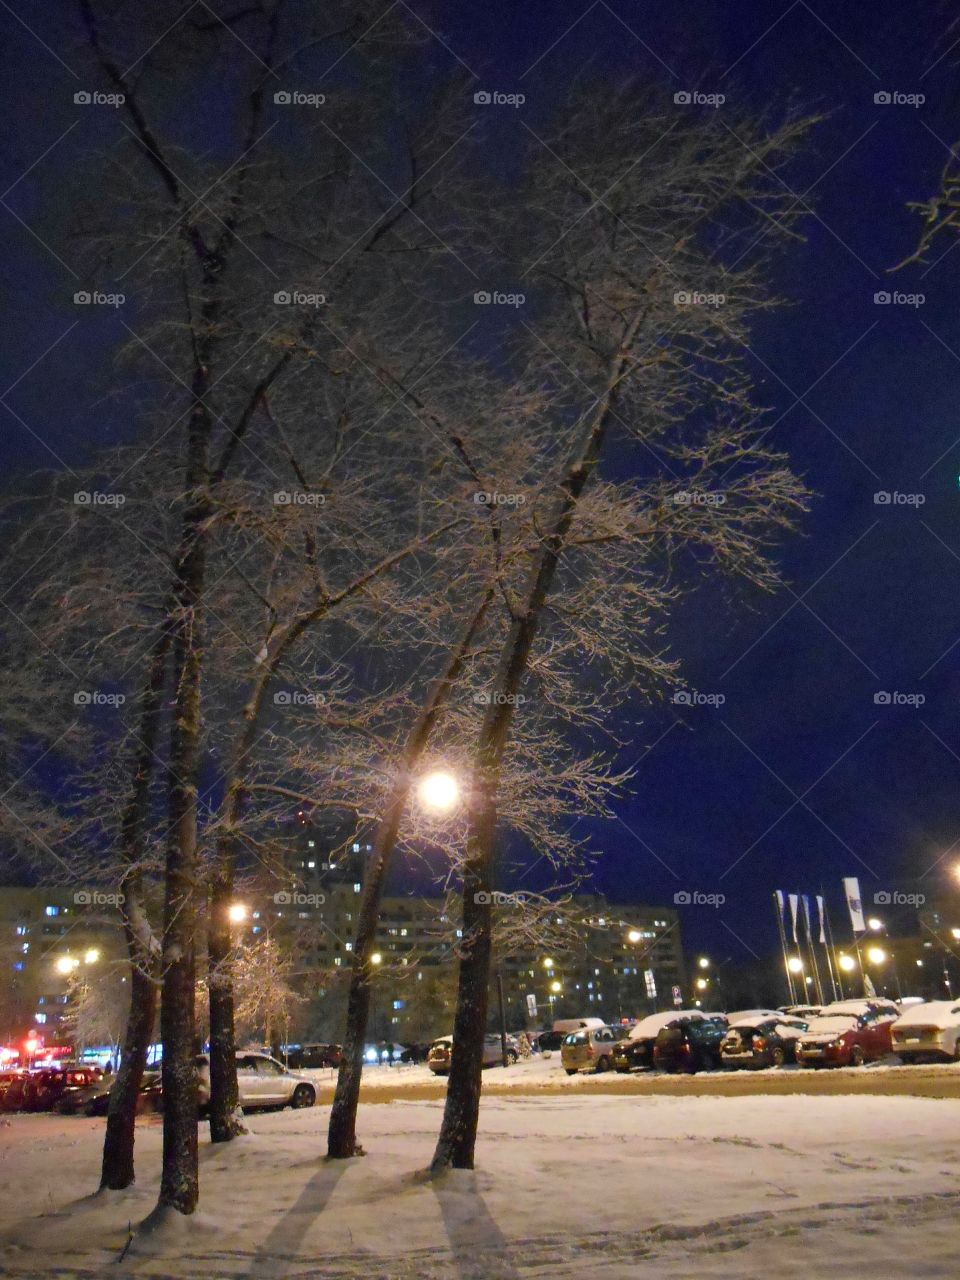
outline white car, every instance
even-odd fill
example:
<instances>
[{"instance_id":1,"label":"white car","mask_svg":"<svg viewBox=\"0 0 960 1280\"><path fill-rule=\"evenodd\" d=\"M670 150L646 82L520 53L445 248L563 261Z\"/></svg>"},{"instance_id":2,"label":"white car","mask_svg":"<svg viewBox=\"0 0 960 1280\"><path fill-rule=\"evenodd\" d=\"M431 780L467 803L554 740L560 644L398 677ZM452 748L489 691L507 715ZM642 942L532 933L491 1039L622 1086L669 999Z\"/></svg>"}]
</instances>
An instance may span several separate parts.
<instances>
[{"instance_id":1,"label":"white car","mask_svg":"<svg viewBox=\"0 0 960 1280\"><path fill-rule=\"evenodd\" d=\"M316 1102L316 1090L314 1084L303 1075L290 1071L274 1058L266 1054L254 1052L237 1053L237 1078L241 1108L290 1106L297 1109L314 1106ZM201 1053L195 1060L198 1072L198 1098L201 1107L208 1105L210 1094L210 1077L209 1056Z\"/></svg>"},{"instance_id":2,"label":"white car","mask_svg":"<svg viewBox=\"0 0 960 1280\"><path fill-rule=\"evenodd\" d=\"M937 1000L907 1008L892 1029L892 1049L905 1063L925 1058L947 1059L960 1061L960 1005L953 1001Z\"/></svg>"}]
</instances>

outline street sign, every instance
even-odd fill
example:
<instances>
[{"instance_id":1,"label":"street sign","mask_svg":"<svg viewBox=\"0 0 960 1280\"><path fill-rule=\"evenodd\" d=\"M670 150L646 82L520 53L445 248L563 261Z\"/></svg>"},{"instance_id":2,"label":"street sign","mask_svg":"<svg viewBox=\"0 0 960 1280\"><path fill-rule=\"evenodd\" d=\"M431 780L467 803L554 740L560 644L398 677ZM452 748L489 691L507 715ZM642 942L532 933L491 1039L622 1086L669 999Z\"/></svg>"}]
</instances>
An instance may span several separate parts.
<instances>
[{"instance_id":1,"label":"street sign","mask_svg":"<svg viewBox=\"0 0 960 1280\"><path fill-rule=\"evenodd\" d=\"M674 985L672 988L673 1005L678 1008L682 1006L682 992L679 986Z\"/></svg>"},{"instance_id":2,"label":"street sign","mask_svg":"<svg viewBox=\"0 0 960 1280\"><path fill-rule=\"evenodd\" d=\"M529 992L526 997L528 1016L532 1019L537 1017L537 1002L535 994Z\"/></svg>"}]
</instances>

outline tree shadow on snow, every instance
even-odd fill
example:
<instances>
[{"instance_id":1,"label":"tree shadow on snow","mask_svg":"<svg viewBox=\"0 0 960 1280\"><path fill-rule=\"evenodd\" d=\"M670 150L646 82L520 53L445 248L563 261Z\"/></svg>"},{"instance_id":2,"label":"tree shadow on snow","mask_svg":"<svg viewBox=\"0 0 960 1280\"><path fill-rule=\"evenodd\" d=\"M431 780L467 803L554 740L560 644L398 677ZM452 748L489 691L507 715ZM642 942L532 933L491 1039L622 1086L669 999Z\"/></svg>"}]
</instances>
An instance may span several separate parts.
<instances>
[{"instance_id":1,"label":"tree shadow on snow","mask_svg":"<svg viewBox=\"0 0 960 1280\"><path fill-rule=\"evenodd\" d=\"M438 1201L445 1229L461 1280L516 1280L519 1274L510 1257L511 1246L500 1230L488 1209L477 1186L475 1174L467 1171L449 1171L441 1179L430 1182Z\"/></svg>"},{"instance_id":2,"label":"tree shadow on snow","mask_svg":"<svg viewBox=\"0 0 960 1280\"><path fill-rule=\"evenodd\" d=\"M344 1160L325 1163L305 1185L294 1204L281 1217L258 1250L248 1274L261 1280L286 1280L290 1274L289 1261L298 1255L305 1236L327 1205L340 1179L346 1171L350 1162Z\"/></svg>"}]
</instances>

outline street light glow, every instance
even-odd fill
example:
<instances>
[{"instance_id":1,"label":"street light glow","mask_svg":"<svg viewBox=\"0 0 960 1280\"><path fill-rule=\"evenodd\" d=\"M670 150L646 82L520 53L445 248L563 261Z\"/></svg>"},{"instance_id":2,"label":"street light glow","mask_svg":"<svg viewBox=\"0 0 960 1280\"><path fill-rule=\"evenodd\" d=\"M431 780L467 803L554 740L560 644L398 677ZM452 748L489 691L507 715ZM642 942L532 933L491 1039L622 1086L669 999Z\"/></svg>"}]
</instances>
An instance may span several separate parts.
<instances>
[{"instance_id":1,"label":"street light glow","mask_svg":"<svg viewBox=\"0 0 960 1280\"><path fill-rule=\"evenodd\" d=\"M89 948L84 954L84 962L87 964L94 964L100 959L100 951L96 948Z\"/></svg>"},{"instance_id":2,"label":"street light glow","mask_svg":"<svg viewBox=\"0 0 960 1280\"><path fill-rule=\"evenodd\" d=\"M419 786L419 798L425 808L441 813L450 811L458 803L460 791L457 779L450 772L438 771L425 776Z\"/></svg>"},{"instance_id":3,"label":"street light glow","mask_svg":"<svg viewBox=\"0 0 960 1280\"><path fill-rule=\"evenodd\" d=\"M246 920L248 913L248 908L243 902L234 902L229 905L228 912L228 919L231 924L239 924Z\"/></svg>"},{"instance_id":4,"label":"street light glow","mask_svg":"<svg viewBox=\"0 0 960 1280\"><path fill-rule=\"evenodd\" d=\"M636 929L631 929L627 935L628 942L635 944L641 940L642 936L641 932Z\"/></svg>"},{"instance_id":5,"label":"street light glow","mask_svg":"<svg viewBox=\"0 0 960 1280\"><path fill-rule=\"evenodd\" d=\"M698 964L701 969L706 969L710 967L710 960L706 957L699 957Z\"/></svg>"},{"instance_id":6,"label":"street light glow","mask_svg":"<svg viewBox=\"0 0 960 1280\"><path fill-rule=\"evenodd\" d=\"M850 956L846 954L839 956L838 961L839 968L845 972L852 972L856 967L856 961Z\"/></svg>"},{"instance_id":7,"label":"street light glow","mask_svg":"<svg viewBox=\"0 0 960 1280\"><path fill-rule=\"evenodd\" d=\"M373 952L370 957L370 963L375 966L382 964L382 955L378 952Z\"/></svg>"},{"instance_id":8,"label":"street light glow","mask_svg":"<svg viewBox=\"0 0 960 1280\"><path fill-rule=\"evenodd\" d=\"M800 973L803 969L803 961L798 957L794 956L789 958L788 963L788 969L793 973Z\"/></svg>"},{"instance_id":9,"label":"street light glow","mask_svg":"<svg viewBox=\"0 0 960 1280\"><path fill-rule=\"evenodd\" d=\"M697 979L696 984L697 989L702 991L706 989L708 984L706 979L701 977Z\"/></svg>"},{"instance_id":10,"label":"street light glow","mask_svg":"<svg viewBox=\"0 0 960 1280\"><path fill-rule=\"evenodd\" d=\"M870 962L874 964L881 964L885 962L887 958L887 954L881 947L872 947L868 949L867 955Z\"/></svg>"},{"instance_id":11,"label":"street light glow","mask_svg":"<svg viewBox=\"0 0 960 1280\"><path fill-rule=\"evenodd\" d=\"M556 980L550 984L551 991L555 993L559 993L562 989L562 985L560 981Z\"/></svg>"},{"instance_id":12,"label":"street light glow","mask_svg":"<svg viewBox=\"0 0 960 1280\"><path fill-rule=\"evenodd\" d=\"M65 955L58 958L55 965L57 972L63 975L69 974L78 966L79 961L70 956Z\"/></svg>"},{"instance_id":13,"label":"street light glow","mask_svg":"<svg viewBox=\"0 0 960 1280\"><path fill-rule=\"evenodd\" d=\"M879 931L883 929L883 923L878 917L870 917L867 922L869 928L873 931Z\"/></svg>"}]
</instances>

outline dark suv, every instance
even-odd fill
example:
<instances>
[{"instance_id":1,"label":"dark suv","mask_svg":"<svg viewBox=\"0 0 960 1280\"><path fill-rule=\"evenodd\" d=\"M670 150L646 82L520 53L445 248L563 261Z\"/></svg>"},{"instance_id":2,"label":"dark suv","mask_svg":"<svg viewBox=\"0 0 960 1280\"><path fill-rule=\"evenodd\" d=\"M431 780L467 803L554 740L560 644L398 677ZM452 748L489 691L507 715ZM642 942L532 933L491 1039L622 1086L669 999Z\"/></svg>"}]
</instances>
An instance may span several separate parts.
<instances>
[{"instance_id":1,"label":"dark suv","mask_svg":"<svg viewBox=\"0 0 960 1280\"><path fill-rule=\"evenodd\" d=\"M692 1074L700 1070L718 1069L721 1064L720 1047L727 1030L726 1019L709 1017L695 1020L682 1020L674 1025L663 1028L656 1037L653 1050L653 1063L656 1068L667 1073L683 1072Z\"/></svg>"}]
</instances>

